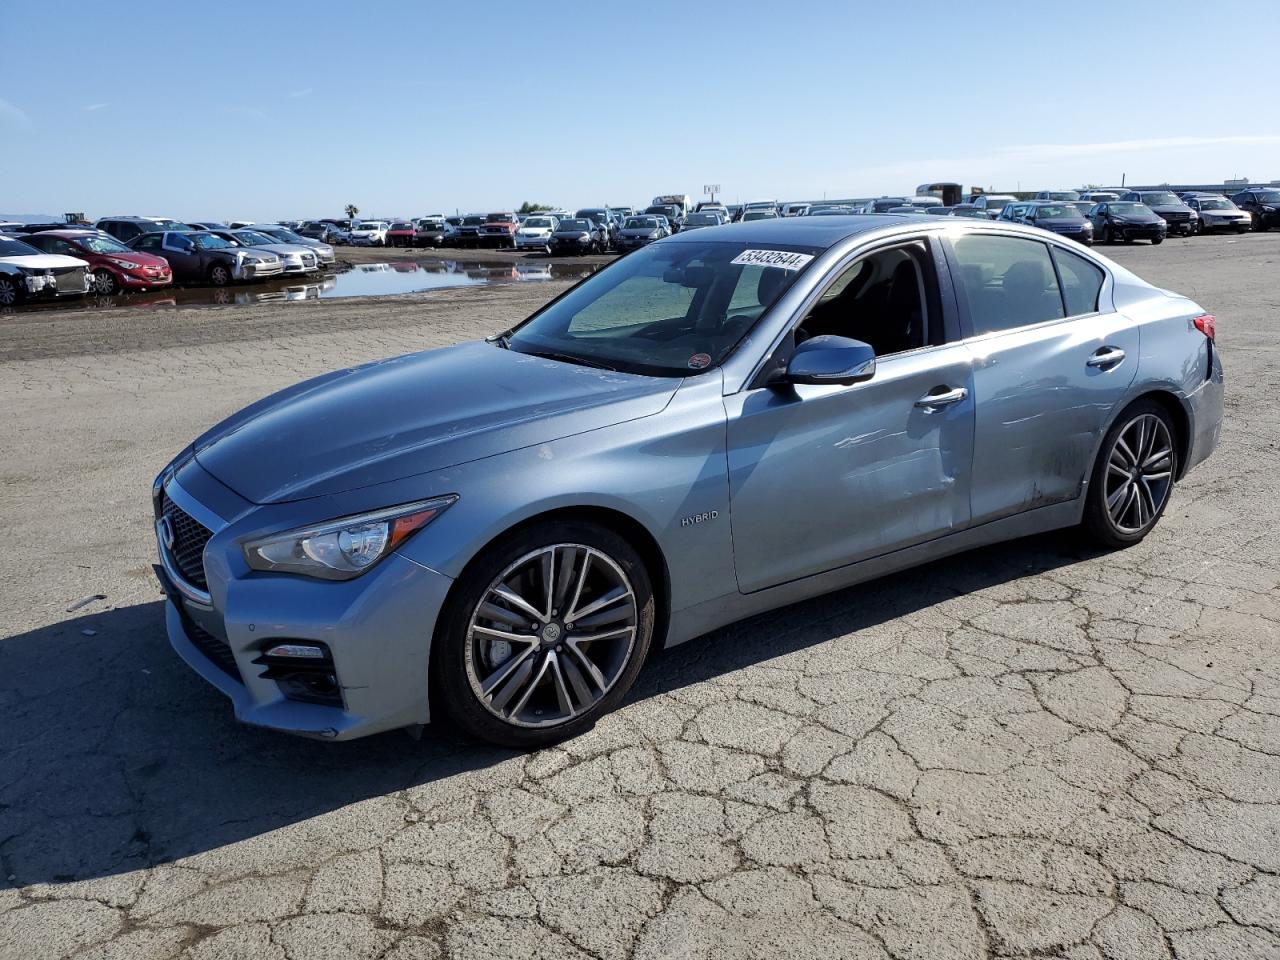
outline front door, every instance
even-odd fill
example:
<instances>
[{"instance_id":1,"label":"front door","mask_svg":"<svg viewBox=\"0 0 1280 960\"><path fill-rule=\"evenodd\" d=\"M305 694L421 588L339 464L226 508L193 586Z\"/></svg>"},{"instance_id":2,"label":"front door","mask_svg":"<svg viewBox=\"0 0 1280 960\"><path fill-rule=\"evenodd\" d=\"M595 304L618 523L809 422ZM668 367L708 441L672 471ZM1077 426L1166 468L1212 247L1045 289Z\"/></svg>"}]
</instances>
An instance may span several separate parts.
<instances>
[{"instance_id":1,"label":"front door","mask_svg":"<svg viewBox=\"0 0 1280 960\"><path fill-rule=\"evenodd\" d=\"M758 386L727 397L730 490L734 556L740 590L749 592L822 572L928 540L964 527L968 522L974 412L971 356L963 345L948 342L937 275L940 259L933 240L923 239L881 247L832 270L831 280L794 331L796 343L821 334L841 335L869 343L877 353L877 370L870 380L850 386Z\"/></svg>"}]
</instances>

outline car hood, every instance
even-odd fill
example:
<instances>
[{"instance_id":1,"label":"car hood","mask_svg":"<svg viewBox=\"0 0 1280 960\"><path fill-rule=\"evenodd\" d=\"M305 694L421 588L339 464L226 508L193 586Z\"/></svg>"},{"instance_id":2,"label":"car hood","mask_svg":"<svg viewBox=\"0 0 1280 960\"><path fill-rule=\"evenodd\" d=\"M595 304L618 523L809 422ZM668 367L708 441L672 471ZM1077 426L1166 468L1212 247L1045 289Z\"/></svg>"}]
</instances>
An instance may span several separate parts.
<instances>
[{"instance_id":1,"label":"car hood","mask_svg":"<svg viewBox=\"0 0 1280 960\"><path fill-rule=\"evenodd\" d=\"M428 472L655 414L664 408L681 381L613 372L530 356L480 341L399 357L334 372L294 386L255 403L217 425L195 442L197 460L212 475L252 503L273 503L323 496Z\"/></svg>"},{"instance_id":2,"label":"car hood","mask_svg":"<svg viewBox=\"0 0 1280 960\"><path fill-rule=\"evenodd\" d=\"M88 266L87 261L69 256L57 254L36 254L5 257L0 257L0 263L6 263L25 269L41 270Z\"/></svg>"}]
</instances>

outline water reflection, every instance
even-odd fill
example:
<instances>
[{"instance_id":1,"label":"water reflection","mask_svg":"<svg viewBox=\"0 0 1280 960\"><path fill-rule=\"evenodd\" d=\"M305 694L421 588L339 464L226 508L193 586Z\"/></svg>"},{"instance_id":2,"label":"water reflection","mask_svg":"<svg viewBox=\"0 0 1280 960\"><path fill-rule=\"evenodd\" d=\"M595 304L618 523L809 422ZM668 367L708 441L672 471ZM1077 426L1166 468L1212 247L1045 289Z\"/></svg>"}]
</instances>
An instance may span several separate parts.
<instances>
[{"instance_id":1,"label":"water reflection","mask_svg":"<svg viewBox=\"0 0 1280 960\"><path fill-rule=\"evenodd\" d=\"M105 296L91 295L80 300L24 305L25 310L73 310L152 307L247 305L352 297L382 296L492 283L578 280L593 273L599 265L556 261L538 261L505 263L434 258L356 264L300 282L295 278L234 287L175 287L151 292Z\"/></svg>"}]
</instances>

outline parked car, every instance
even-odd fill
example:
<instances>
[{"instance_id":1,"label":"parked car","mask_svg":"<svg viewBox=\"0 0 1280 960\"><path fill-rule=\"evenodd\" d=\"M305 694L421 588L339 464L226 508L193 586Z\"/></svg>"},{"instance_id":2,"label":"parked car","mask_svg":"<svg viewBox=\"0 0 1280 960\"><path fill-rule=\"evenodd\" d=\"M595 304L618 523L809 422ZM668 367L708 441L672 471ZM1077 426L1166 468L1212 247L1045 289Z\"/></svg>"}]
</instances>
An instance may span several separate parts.
<instances>
[{"instance_id":1,"label":"parked car","mask_svg":"<svg viewBox=\"0 0 1280 960\"><path fill-rule=\"evenodd\" d=\"M438 248L453 245L457 231L442 216L431 216L419 219L416 223L416 237L415 242L417 246Z\"/></svg>"},{"instance_id":2,"label":"parked car","mask_svg":"<svg viewBox=\"0 0 1280 960\"><path fill-rule=\"evenodd\" d=\"M627 218L614 241L618 252L627 252L640 248L669 235L669 231L660 218L653 215L638 215ZM688 222L700 217L708 218L715 225L719 224L718 218L711 214L690 213L686 223L686 229L692 229Z\"/></svg>"},{"instance_id":3,"label":"parked car","mask_svg":"<svg viewBox=\"0 0 1280 960\"><path fill-rule=\"evenodd\" d=\"M1035 196L1034 200L1061 201L1075 201L1081 199L1080 193L1072 190L1057 191L1049 190L1041 190Z\"/></svg>"},{"instance_id":4,"label":"parked car","mask_svg":"<svg viewBox=\"0 0 1280 960\"><path fill-rule=\"evenodd\" d=\"M1275 188L1253 187L1235 194L1231 199L1240 209L1250 214L1254 231L1268 231L1271 227L1280 225L1280 189Z\"/></svg>"},{"instance_id":5,"label":"parked car","mask_svg":"<svg viewBox=\"0 0 1280 960\"><path fill-rule=\"evenodd\" d=\"M770 208L749 208L743 211L742 222L750 222L764 220L780 219L776 209Z\"/></svg>"},{"instance_id":6,"label":"parked car","mask_svg":"<svg viewBox=\"0 0 1280 960\"><path fill-rule=\"evenodd\" d=\"M731 222L731 216L727 207L720 202L699 202L695 208L695 212L710 212L719 214L723 223Z\"/></svg>"},{"instance_id":7,"label":"parked car","mask_svg":"<svg viewBox=\"0 0 1280 960\"><path fill-rule=\"evenodd\" d=\"M742 205L738 204L726 204L725 208L728 215L728 222L736 222L740 219L742 211Z\"/></svg>"},{"instance_id":8,"label":"parked car","mask_svg":"<svg viewBox=\"0 0 1280 960\"><path fill-rule=\"evenodd\" d=\"M306 239L318 241L330 245L346 243L347 239L344 230L336 224L326 221L305 221L296 231L298 235Z\"/></svg>"},{"instance_id":9,"label":"parked car","mask_svg":"<svg viewBox=\"0 0 1280 960\"><path fill-rule=\"evenodd\" d=\"M680 231L683 222L683 218L678 206L671 204L659 204L650 206L643 211L644 215L657 216L664 218L672 234Z\"/></svg>"},{"instance_id":10,"label":"parked car","mask_svg":"<svg viewBox=\"0 0 1280 960\"><path fill-rule=\"evenodd\" d=\"M560 220L550 239L551 254L579 254L604 252L608 245L608 238L604 227L592 219L583 217Z\"/></svg>"},{"instance_id":11,"label":"parked car","mask_svg":"<svg viewBox=\"0 0 1280 960\"><path fill-rule=\"evenodd\" d=\"M574 214L577 219L586 218L592 220L604 231L605 241L604 249L608 249L613 244L620 226L619 222L614 219L612 213L606 208L584 208L579 210Z\"/></svg>"},{"instance_id":12,"label":"parked car","mask_svg":"<svg viewBox=\"0 0 1280 960\"><path fill-rule=\"evenodd\" d=\"M23 241L6 236L0 238L0 308L8 308L28 300L82 297L92 289L91 266L81 258L45 252Z\"/></svg>"},{"instance_id":13,"label":"parked car","mask_svg":"<svg viewBox=\"0 0 1280 960\"><path fill-rule=\"evenodd\" d=\"M687 215L681 231L702 227L719 226L725 222L718 211L709 210L702 212L694 212Z\"/></svg>"},{"instance_id":14,"label":"parked car","mask_svg":"<svg viewBox=\"0 0 1280 960\"><path fill-rule=\"evenodd\" d=\"M288 274L304 274L319 270L320 264L314 248L301 244L285 243L254 228L247 228L239 230L211 231L213 234L245 248L251 252L278 256L283 268L282 272Z\"/></svg>"},{"instance_id":15,"label":"parked car","mask_svg":"<svg viewBox=\"0 0 1280 960\"><path fill-rule=\"evenodd\" d=\"M1087 190L1080 193L1079 200L1094 203L1120 200L1120 192L1097 190Z\"/></svg>"},{"instance_id":16,"label":"parked car","mask_svg":"<svg viewBox=\"0 0 1280 960\"><path fill-rule=\"evenodd\" d=\"M127 244L137 236L159 230L172 229L181 229L174 227L166 227L158 221L153 219L132 216L101 218L95 222L94 227L109 234L122 242Z\"/></svg>"},{"instance_id":17,"label":"parked car","mask_svg":"<svg viewBox=\"0 0 1280 960\"><path fill-rule=\"evenodd\" d=\"M1138 239L1147 239L1154 245L1161 244L1167 235L1168 225L1164 219L1141 203L1126 201L1109 201L1095 205L1088 216L1093 226L1095 239L1106 244L1118 241L1131 242Z\"/></svg>"},{"instance_id":18,"label":"parked car","mask_svg":"<svg viewBox=\"0 0 1280 960\"><path fill-rule=\"evenodd\" d=\"M527 217L516 233L515 242L516 250L540 250L551 253L551 239L557 227L559 221L554 216L534 214Z\"/></svg>"},{"instance_id":19,"label":"parked car","mask_svg":"<svg viewBox=\"0 0 1280 960\"><path fill-rule=\"evenodd\" d=\"M487 214L483 223L480 228L480 239L483 245L494 247L509 247L514 248L516 244L516 235L521 223L513 212L496 212Z\"/></svg>"},{"instance_id":20,"label":"parked car","mask_svg":"<svg viewBox=\"0 0 1280 960\"><path fill-rule=\"evenodd\" d=\"M820 216L846 216L860 214L862 208L849 205L829 204L824 205L812 206L805 214L806 217Z\"/></svg>"},{"instance_id":21,"label":"parked car","mask_svg":"<svg viewBox=\"0 0 1280 960\"><path fill-rule=\"evenodd\" d=\"M950 216L975 219L989 219L987 214L983 209L979 208L972 204L965 203L961 203L947 209Z\"/></svg>"},{"instance_id":22,"label":"parked car","mask_svg":"<svg viewBox=\"0 0 1280 960\"><path fill-rule=\"evenodd\" d=\"M1234 202L1222 196L1192 196L1184 201L1198 215L1201 231L1206 233L1221 230L1232 230L1237 233L1246 233L1252 228L1252 219L1250 214L1236 206Z\"/></svg>"},{"instance_id":23,"label":"parked car","mask_svg":"<svg viewBox=\"0 0 1280 960\"><path fill-rule=\"evenodd\" d=\"M386 235L386 245L397 247L411 247L416 245L416 237L417 231L416 224L410 220L398 220L390 222Z\"/></svg>"},{"instance_id":24,"label":"parked car","mask_svg":"<svg viewBox=\"0 0 1280 960\"><path fill-rule=\"evenodd\" d=\"M471 247L477 247L481 245L481 228L485 222L486 214L471 214L461 218L457 233L458 246L466 248Z\"/></svg>"},{"instance_id":25,"label":"parked car","mask_svg":"<svg viewBox=\"0 0 1280 960\"><path fill-rule=\"evenodd\" d=\"M252 229L271 238L278 243L310 248L315 254L320 266L333 265L336 261L336 254L333 246L323 241L304 236L280 224L257 224Z\"/></svg>"},{"instance_id":26,"label":"parked car","mask_svg":"<svg viewBox=\"0 0 1280 960\"><path fill-rule=\"evenodd\" d=\"M980 194L972 201L974 208L979 210L992 219L998 218L1003 208L1010 203L1016 202L1017 198L1011 195L995 194Z\"/></svg>"},{"instance_id":27,"label":"parked car","mask_svg":"<svg viewBox=\"0 0 1280 960\"><path fill-rule=\"evenodd\" d=\"M210 232L192 233L172 231L159 231L140 235L128 244L132 249L162 257L169 263L175 281L183 283L210 283L216 286L225 286L233 283L266 279L283 273L284 266L279 256L271 253L250 251Z\"/></svg>"},{"instance_id":28,"label":"parked car","mask_svg":"<svg viewBox=\"0 0 1280 960\"><path fill-rule=\"evenodd\" d=\"M1069 238L1086 245L1091 245L1093 241L1093 225L1071 202L1034 201L1029 204L1023 215L1025 223Z\"/></svg>"},{"instance_id":29,"label":"parked car","mask_svg":"<svg viewBox=\"0 0 1280 960\"><path fill-rule=\"evenodd\" d=\"M1014 201L1003 206L995 219L1003 222L1022 223L1026 222L1025 216L1031 205L1031 201Z\"/></svg>"},{"instance_id":30,"label":"parked car","mask_svg":"<svg viewBox=\"0 0 1280 960\"><path fill-rule=\"evenodd\" d=\"M1190 207L1170 191L1164 190L1155 191L1130 191L1121 196L1122 201L1140 203L1167 221L1170 233L1176 233L1182 236L1191 236L1196 230L1196 217Z\"/></svg>"},{"instance_id":31,"label":"parked car","mask_svg":"<svg viewBox=\"0 0 1280 960\"><path fill-rule=\"evenodd\" d=\"M358 246L387 246L387 235L390 225L388 221L377 220L359 221L350 232L350 244Z\"/></svg>"},{"instance_id":32,"label":"parked car","mask_svg":"<svg viewBox=\"0 0 1280 960\"><path fill-rule=\"evenodd\" d=\"M809 203L797 202L791 202L783 205L779 214L784 217L804 216L807 212L809 207Z\"/></svg>"},{"instance_id":33,"label":"parked car","mask_svg":"<svg viewBox=\"0 0 1280 960\"><path fill-rule=\"evenodd\" d=\"M1223 373L1213 317L1193 301L1157 288L1069 241L1011 224L938 224L926 219L778 221L667 237L610 265L496 337L338 371L260 400L207 431L160 470L151 488L168 636L178 656L228 697L239 720L317 739L344 740L446 716L466 734L518 749L538 748L582 733L625 699L649 655L760 612L1006 539L1074 526L1106 550L1138 544L1157 526L1180 480L1216 449L1223 419Z\"/></svg>"},{"instance_id":34,"label":"parked car","mask_svg":"<svg viewBox=\"0 0 1280 960\"><path fill-rule=\"evenodd\" d=\"M108 234L92 229L63 229L44 232L27 237L25 242L44 253L61 255L82 260L89 265L94 292L103 295L112 295L124 291L143 291L171 285L173 278L169 263L161 257L133 250Z\"/></svg>"}]
</instances>

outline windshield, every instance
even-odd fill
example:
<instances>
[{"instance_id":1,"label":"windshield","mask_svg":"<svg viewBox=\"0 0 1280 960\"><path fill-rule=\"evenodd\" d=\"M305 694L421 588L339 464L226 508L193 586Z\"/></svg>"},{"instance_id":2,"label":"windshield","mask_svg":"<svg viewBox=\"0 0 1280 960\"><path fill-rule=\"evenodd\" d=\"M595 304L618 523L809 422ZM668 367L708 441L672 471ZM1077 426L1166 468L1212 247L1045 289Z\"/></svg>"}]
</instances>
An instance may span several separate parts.
<instances>
[{"instance_id":1,"label":"windshield","mask_svg":"<svg viewBox=\"0 0 1280 960\"><path fill-rule=\"evenodd\" d=\"M274 237L277 241L292 243L302 243L305 245L305 239L287 228L279 228L267 231L263 231L269 236Z\"/></svg>"},{"instance_id":2,"label":"windshield","mask_svg":"<svg viewBox=\"0 0 1280 960\"><path fill-rule=\"evenodd\" d=\"M162 228L166 230L175 230L180 231L185 229L185 225L171 219L160 218L154 221L156 223Z\"/></svg>"},{"instance_id":3,"label":"windshield","mask_svg":"<svg viewBox=\"0 0 1280 960\"><path fill-rule=\"evenodd\" d=\"M230 241L209 233L193 233L185 235L193 244L198 249L216 249L231 248L235 245Z\"/></svg>"},{"instance_id":4,"label":"windshield","mask_svg":"<svg viewBox=\"0 0 1280 960\"><path fill-rule=\"evenodd\" d=\"M640 249L595 274L522 325L510 338L511 349L595 366L660 376L686 376L722 362L821 248L773 244L770 250L751 250L749 242L695 241L659 243ZM780 258L790 263L791 269L759 263Z\"/></svg>"},{"instance_id":5,"label":"windshield","mask_svg":"<svg viewBox=\"0 0 1280 960\"><path fill-rule=\"evenodd\" d=\"M1223 199L1211 198L1198 198L1198 205L1201 210L1233 210L1238 209L1233 202L1224 198Z\"/></svg>"},{"instance_id":6,"label":"windshield","mask_svg":"<svg viewBox=\"0 0 1280 960\"><path fill-rule=\"evenodd\" d=\"M358 224L357 230L379 230L382 225L378 222L362 222Z\"/></svg>"},{"instance_id":7,"label":"windshield","mask_svg":"<svg viewBox=\"0 0 1280 960\"><path fill-rule=\"evenodd\" d=\"M75 242L79 245L90 252L103 254L128 252L132 252L129 248L112 237L106 236L87 236L75 238Z\"/></svg>"},{"instance_id":8,"label":"windshield","mask_svg":"<svg viewBox=\"0 0 1280 960\"><path fill-rule=\"evenodd\" d=\"M772 219L777 218L776 214L770 210L749 210L743 217L743 222L765 219Z\"/></svg>"},{"instance_id":9,"label":"windshield","mask_svg":"<svg viewBox=\"0 0 1280 960\"><path fill-rule=\"evenodd\" d=\"M524 227L529 228L549 228L553 226L553 221L548 217L528 217L524 223Z\"/></svg>"},{"instance_id":10,"label":"windshield","mask_svg":"<svg viewBox=\"0 0 1280 960\"><path fill-rule=\"evenodd\" d=\"M1046 199L1064 201L1073 201L1079 199L1079 194L1074 191L1048 191Z\"/></svg>"},{"instance_id":11,"label":"windshield","mask_svg":"<svg viewBox=\"0 0 1280 960\"><path fill-rule=\"evenodd\" d=\"M1128 216L1147 216L1149 217L1154 215L1150 209L1143 204L1134 202L1118 202L1109 204L1109 208L1112 213Z\"/></svg>"},{"instance_id":12,"label":"windshield","mask_svg":"<svg viewBox=\"0 0 1280 960\"><path fill-rule=\"evenodd\" d=\"M1080 213L1072 206L1065 204L1044 204L1036 208L1035 215L1036 219L1074 219L1079 217Z\"/></svg>"},{"instance_id":13,"label":"windshield","mask_svg":"<svg viewBox=\"0 0 1280 960\"><path fill-rule=\"evenodd\" d=\"M1268 204L1280 203L1280 191L1262 191L1257 194L1259 201Z\"/></svg>"},{"instance_id":14,"label":"windshield","mask_svg":"<svg viewBox=\"0 0 1280 960\"><path fill-rule=\"evenodd\" d=\"M1182 201L1171 192L1148 192L1140 195L1143 203L1147 205L1181 205Z\"/></svg>"},{"instance_id":15,"label":"windshield","mask_svg":"<svg viewBox=\"0 0 1280 960\"><path fill-rule=\"evenodd\" d=\"M657 229L659 225L656 217L632 217L627 219L624 224L624 229Z\"/></svg>"},{"instance_id":16,"label":"windshield","mask_svg":"<svg viewBox=\"0 0 1280 960\"><path fill-rule=\"evenodd\" d=\"M1001 210L1011 202L1009 199L995 198L989 197L985 199L985 207L989 210L993 209L997 210Z\"/></svg>"},{"instance_id":17,"label":"windshield","mask_svg":"<svg viewBox=\"0 0 1280 960\"><path fill-rule=\"evenodd\" d=\"M585 219L572 219L559 220L559 230L564 231L584 231L590 229L590 222Z\"/></svg>"},{"instance_id":18,"label":"windshield","mask_svg":"<svg viewBox=\"0 0 1280 960\"><path fill-rule=\"evenodd\" d=\"M245 245L252 246L260 246L273 244L277 242L274 238L255 231L244 230L233 232L232 236L239 242Z\"/></svg>"},{"instance_id":19,"label":"windshield","mask_svg":"<svg viewBox=\"0 0 1280 960\"><path fill-rule=\"evenodd\" d=\"M0 257L35 256L41 255L41 251L27 244L20 241L0 238Z\"/></svg>"},{"instance_id":20,"label":"windshield","mask_svg":"<svg viewBox=\"0 0 1280 960\"><path fill-rule=\"evenodd\" d=\"M498 213L496 214L489 214L486 219L486 222L491 223L510 223L513 219L512 215L503 213Z\"/></svg>"},{"instance_id":21,"label":"windshield","mask_svg":"<svg viewBox=\"0 0 1280 960\"><path fill-rule=\"evenodd\" d=\"M709 213L695 213L689 215L686 221L687 225L719 225L720 219L717 215Z\"/></svg>"},{"instance_id":22,"label":"windshield","mask_svg":"<svg viewBox=\"0 0 1280 960\"><path fill-rule=\"evenodd\" d=\"M401 221L395 222L391 225L391 230L403 231L415 229L414 228L413 224L406 222Z\"/></svg>"},{"instance_id":23,"label":"windshield","mask_svg":"<svg viewBox=\"0 0 1280 960\"><path fill-rule=\"evenodd\" d=\"M468 216L463 219L462 224L468 226L477 226L485 222L485 218L481 216Z\"/></svg>"}]
</instances>

